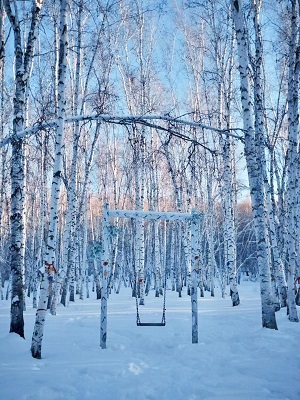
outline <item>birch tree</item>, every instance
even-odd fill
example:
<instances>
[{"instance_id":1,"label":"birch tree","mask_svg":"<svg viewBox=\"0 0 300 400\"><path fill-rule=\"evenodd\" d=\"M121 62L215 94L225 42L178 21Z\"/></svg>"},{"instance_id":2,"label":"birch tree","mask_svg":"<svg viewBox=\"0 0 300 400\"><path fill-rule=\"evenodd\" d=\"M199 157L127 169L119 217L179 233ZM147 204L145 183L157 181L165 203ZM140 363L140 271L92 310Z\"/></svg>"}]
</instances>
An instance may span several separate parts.
<instances>
[{"instance_id":1,"label":"birch tree","mask_svg":"<svg viewBox=\"0 0 300 400\"><path fill-rule=\"evenodd\" d=\"M66 241L64 245L64 262L67 263L67 283L66 287L67 291L66 295L67 297L66 301L68 302L70 294L70 301L75 301L75 256L76 252L75 243L76 217L77 200L76 197L76 179L77 167L78 149L80 137L80 122L75 122L73 137L72 156L70 176L67 189L67 206L66 237ZM80 111L79 105L80 97L80 81L82 66L82 33L83 11L83 0L80 0L78 7L78 13L76 22L77 34L77 43L75 44L76 50L75 73L74 102L73 107L76 116ZM60 290L60 279L57 283L56 291ZM53 312L56 309L55 304L51 311ZM59 271L62 276L64 271ZM81 111L85 108L82 105Z\"/></svg>"},{"instance_id":2,"label":"birch tree","mask_svg":"<svg viewBox=\"0 0 300 400\"><path fill-rule=\"evenodd\" d=\"M123 20L121 33L122 31L128 39L134 40L136 46L129 55L127 42L125 46L125 54L120 51L119 61L118 66L120 71L128 109L132 112L137 111L143 115L147 109L151 108L149 88L149 79L151 75L151 57L153 49L153 33L149 27L144 12L151 13L145 10L143 0L139 0L131 2L132 10L130 10L126 2L121 3L120 12ZM145 127L138 128L135 124L133 127L133 160L135 187L135 207L138 211L144 209L145 192L146 188L145 182L146 132ZM145 278L144 274L145 252L145 224L143 219L136 219L136 233L135 254L137 262L136 267L136 281L139 282L139 288L140 304L144 305L144 286ZM135 23L128 23L129 18L133 19Z\"/></svg>"},{"instance_id":3,"label":"birch tree","mask_svg":"<svg viewBox=\"0 0 300 400\"><path fill-rule=\"evenodd\" d=\"M60 0L60 31L58 77L58 119L56 131L55 148L55 157L52 182L50 204L50 214L48 234L44 259L44 271L40 290L40 294L34 329L32 338L31 351L33 357L40 359L41 357L42 342L45 323L47 310L49 291L49 284L53 282L54 276L56 269L55 265L56 257L56 246L58 223L58 209L62 169L62 162L64 147L64 121L66 109L65 89L67 65L67 49L68 45L67 38L67 24L68 0Z\"/></svg>"},{"instance_id":4,"label":"birch tree","mask_svg":"<svg viewBox=\"0 0 300 400\"><path fill-rule=\"evenodd\" d=\"M223 127L230 130L232 125L232 88L233 84L232 80L233 60L233 33L231 27L231 22L230 13L228 13L222 2L212 1L210 7L208 15L211 41L213 66L212 74L215 74L217 102L216 117L216 124L219 129ZM221 150L221 181L220 185L223 220L224 246L224 261L230 287L230 294L233 306L239 305L240 303L236 277L236 235L234 205L233 176L234 178L233 142L229 135L219 135L219 142Z\"/></svg>"},{"instance_id":5,"label":"birch tree","mask_svg":"<svg viewBox=\"0 0 300 400\"><path fill-rule=\"evenodd\" d=\"M274 306L271 291L270 259L268 252L268 241L265 215L264 198L263 172L261 155L264 150L264 144L261 135L256 136L253 118L253 106L251 96L248 44L247 31L245 26L242 0L231 0L232 13L236 34L237 49L239 62L240 86L243 121L245 136L245 155L249 180L256 235L257 253L257 261L260 273L260 283L262 314L262 326L271 329L277 329Z\"/></svg>"},{"instance_id":6,"label":"birch tree","mask_svg":"<svg viewBox=\"0 0 300 400\"><path fill-rule=\"evenodd\" d=\"M299 321L295 302L294 289L294 284L297 261L297 254L299 250L299 232L297 229L297 223L299 219L298 210L299 182L299 155L298 151L299 141L299 84L300 62L300 42L299 21L300 1L295 0L291 0L291 32L289 40L289 58L288 81L288 136L287 167L287 198L286 235L288 258L288 310L289 320L295 322Z\"/></svg>"},{"instance_id":7,"label":"birch tree","mask_svg":"<svg viewBox=\"0 0 300 400\"><path fill-rule=\"evenodd\" d=\"M25 97L29 82L29 78L37 35L37 30L41 8L43 4L43 0L33 0L32 4L30 26L27 38L25 44L23 41L21 27L21 22L17 2L12 3L10 0L4 0L5 10L14 34L15 78L14 108L13 123L13 137L11 141L12 151L11 176L11 277L12 281L11 294L11 318L10 331L18 334L24 338L24 321L23 317L24 303L24 253L25 249L24 238L24 148L23 139L17 138L17 134L24 130L25 110Z\"/></svg>"},{"instance_id":8,"label":"birch tree","mask_svg":"<svg viewBox=\"0 0 300 400\"><path fill-rule=\"evenodd\" d=\"M4 26L5 14L4 9L4 5L3 0L0 0L0 75L1 79L0 94L0 140L4 139L4 77L5 55L5 42L4 33L5 35ZM3 218L2 220L3 212L4 193L5 187L5 170L6 158L7 150L1 148L0 153L0 162L1 174L0 183L1 187L0 192L0 252L2 252L3 244ZM2 277L2 268L0 268L0 300L3 300Z\"/></svg>"}]
</instances>

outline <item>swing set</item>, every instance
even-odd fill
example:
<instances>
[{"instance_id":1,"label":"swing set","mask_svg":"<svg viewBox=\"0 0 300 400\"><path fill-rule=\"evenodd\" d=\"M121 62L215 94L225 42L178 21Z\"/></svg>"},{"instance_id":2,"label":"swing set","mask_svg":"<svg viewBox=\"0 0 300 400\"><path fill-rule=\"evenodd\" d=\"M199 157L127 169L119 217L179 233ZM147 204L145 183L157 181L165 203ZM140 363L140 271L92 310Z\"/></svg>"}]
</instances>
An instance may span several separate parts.
<instances>
[{"instance_id":1,"label":"swing set","mask_svg":"<svg viewBox=\"0 0 300 400\"><path fill-rule=\"evenodd\" d=\"M191 236L191 275L192 279L191 292L192 324L192 343L198 343L198 306L197 297L199 262L199 222L201 215L194 210L190 213L137 211L133 210L109 210L108 206L106 203L103 209L102 232L102 256L101 260L103 268L102 276L101 303L100 341L100 345L102 349L106 349L107 329L107 309L108 287L109 270L110 266L109 261L109 219L117 217L120 218L143 219L154 220L183 221L190 222ZM136 292L136 314L137 312L136 322L137 326L166 326L166 274L165 272L164 283L162 322L141 322L139 313L138 300L138 296Z\"/></svg>"}]
</instances>

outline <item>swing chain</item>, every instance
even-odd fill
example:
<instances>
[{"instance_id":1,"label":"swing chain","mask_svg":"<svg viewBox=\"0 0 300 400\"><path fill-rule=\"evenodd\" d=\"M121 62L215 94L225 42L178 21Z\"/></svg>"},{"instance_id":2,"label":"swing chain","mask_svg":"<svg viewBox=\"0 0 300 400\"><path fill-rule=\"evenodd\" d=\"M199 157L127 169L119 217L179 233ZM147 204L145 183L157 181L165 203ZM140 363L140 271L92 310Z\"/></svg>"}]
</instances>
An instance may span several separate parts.
<instances>
[{"instance_id":1,"label":"swing chain","mask_svg":"<svg viewBox=\"0 0 300 400\"><path fill-rule=\"evenodd\" d=\"M139 314L138 299L138 287L137 272L135 271L135 292L136 308L136 313L137 311L136 318L136 323L137 325L141 323Z\"/></svg>"},{"instance_id":2,"label":"swing chain","mask_svg":"<svg viewBox=\"0 0 300 400\"><path fill-rule=\"evenodd\" d=\"M166 324L166 320L165 316L166 310L166 294L167 286L166 288L167 280L167 273L165 268L164 275L165 275L164 278L164 291L163 308L162 320L161 322L162 324Z\"/></svg>"},{"instance_id":3,"label":"swing chain","mask_svg":"<svg viewBox=\"0 0 300 400\"><path fill-rule=\"evenodd\" d=\"M138 301L138 284L137 273L135 270L135 290L136 310L136 324L139 325L141 324L139 312ZM167 279L167 274L165 270L164 283L164 291L163 308L163 312L162 316L161 325L165 325L166 323L166 316L165 318L166 310L166 293L167 287L166 289Z\"/></svg>"}]
</instances>

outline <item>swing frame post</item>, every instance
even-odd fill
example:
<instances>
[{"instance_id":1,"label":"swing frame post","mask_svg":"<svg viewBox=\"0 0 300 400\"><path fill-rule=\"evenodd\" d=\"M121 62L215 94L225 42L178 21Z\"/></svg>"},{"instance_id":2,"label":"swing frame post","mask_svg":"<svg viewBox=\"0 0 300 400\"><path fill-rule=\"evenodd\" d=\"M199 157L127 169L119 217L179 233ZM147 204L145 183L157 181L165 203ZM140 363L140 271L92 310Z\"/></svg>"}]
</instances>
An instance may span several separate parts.
<instances>
[{"instance_id":1,"label":"swing frame post","mask_svg":"<svg viewBox=\"0 0 300 400\"><path fill-rule=\"evenodd\" d=\"M102 349L106 349L107 329L107 302L108 290L109 264L109 211L108 204L105 204L103 208L102 233L102 254L101 261L103 270L102 273L101 299L101 306L100 339L100 345Z\"/></svg>"},{"instance_id":2,"label":"swing frame post","mask_svg":"<svg viewBox=\"0 0 300 400\"><path fill-rule=\"evenodd\" d=\"M191 281L192 279L191 288L191 297L192 319L192 343L198 343L198 285L199 263L199 228L200 216L194 208L192 211L191 226Z\"/></svg>"}]
</instances>

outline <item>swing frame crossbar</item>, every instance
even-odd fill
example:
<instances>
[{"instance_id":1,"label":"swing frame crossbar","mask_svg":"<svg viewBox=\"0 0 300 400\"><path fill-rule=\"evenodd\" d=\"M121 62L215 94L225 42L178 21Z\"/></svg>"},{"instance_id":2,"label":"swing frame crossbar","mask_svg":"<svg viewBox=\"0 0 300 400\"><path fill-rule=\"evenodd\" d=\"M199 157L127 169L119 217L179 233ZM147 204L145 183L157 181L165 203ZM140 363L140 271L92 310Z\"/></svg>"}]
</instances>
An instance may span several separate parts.
<instances>
[{"instance_id":1,"label":"swing frame crossbar","mask_svg":"<svg viewBox=\"0 0 300 400\"><path fill-rule=\"evenodd\" d=\"M103 268L102 277L101 317L100 334L100 348L106 349L107 329L107 307L108 287L109 265L109 260L110 256L109 251L109 218L113 217L122 218L158 220L181 221L190 222L191 236L191 264L192 286L191 302L192 308L192 343L198 343L198 317L197 294L198 281L199 263L199 245L198 240L199 220L202 215L194 210L190 213L168 212L158 212L131 210L109 210L108 204L105 204L103 209L102 232L102 239L103 243L101 260ZM163 313L163 318L161 322L147 322L141 323L138 317L137 326L165 326L166 322Z\"/></svg>"},{"instance_id":2,"label":"swing frame crossbar","mask_svg":"<svg viewBox=\"0 0 300 400\"><path fill-rule=\"evenodd\" d=\"M113 217L139 219L157 220L180 221L187 221L193 218L195 214L191 213L168 212L145 211L133 210L108 210L109 217Z\"/></svg>"}]
</instances>

